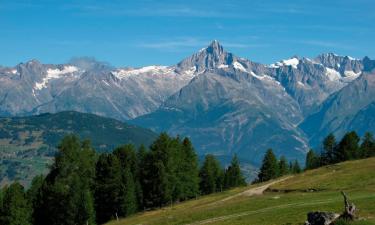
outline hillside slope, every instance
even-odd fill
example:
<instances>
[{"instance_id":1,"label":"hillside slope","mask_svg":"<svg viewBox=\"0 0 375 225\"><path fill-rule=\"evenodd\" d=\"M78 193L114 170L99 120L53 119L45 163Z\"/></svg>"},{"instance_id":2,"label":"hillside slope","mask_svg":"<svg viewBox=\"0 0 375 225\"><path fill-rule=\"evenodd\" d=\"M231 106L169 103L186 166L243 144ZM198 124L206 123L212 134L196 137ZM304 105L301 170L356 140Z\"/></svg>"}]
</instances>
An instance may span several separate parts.
<instances>
[{"instance_id":1,"label":"hillside slope","mask_svg":"<svg viewBox=\"0 0 375 225\"><path fill-rule=\"evenodd\" d=\"M94 148L99 152L108 151L122 144L128 143L132 143L138 146L142 144L149 145L156 138L156 134L150 130L127 124L119 121L90 114L80 113L71 111L54 114L42 114L37 116L10 118L4 118L0 119L0 184L4 184L9 180L19 180L27 184L32 177L46 170L46 165L51 161L60 140L67 134L75 134L84 139L90 139Z\"/></svg>"},{"instance_id":2,"label":"hillside slope","mask_svg":"<svg viewBox=\"0 0 375 225\"><path fill-rule=\"evenodd\" d=\"M183 203L153 211L143 213L118 221L108 223L108 225L149 224L232 224L252 224L256 225L281 224L302 224L306 219L307 212L320 210L325 211L332 211L340 213L343 209L343 199L339 191L344 190L359 209L358 214L362 220L353 224L375 224L375 172L375 158L346 162L309 171L295 176L283 178L269 183L253 185L203 197ZM258 192L268 188L262 195Z\"/></svg>"}]
</instances>

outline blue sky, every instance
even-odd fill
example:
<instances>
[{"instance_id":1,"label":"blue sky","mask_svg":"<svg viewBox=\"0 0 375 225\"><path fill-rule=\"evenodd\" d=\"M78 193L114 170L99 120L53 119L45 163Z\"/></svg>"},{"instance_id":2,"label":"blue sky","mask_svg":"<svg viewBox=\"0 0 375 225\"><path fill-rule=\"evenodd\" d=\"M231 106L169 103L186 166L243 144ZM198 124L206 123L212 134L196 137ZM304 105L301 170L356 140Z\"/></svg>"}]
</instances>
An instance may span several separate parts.
<instances>
[{"instance_id":1,"label":"blue sky","mask_svg":"<svg viewBox=\"0 0 375 225\"><path fill-rule=\"evenodd\" d=\"M269 63L295 55L312 57L324 52L329 52L361 58L366 55L375 59L375 46L374 42L375 32L375 1L371 0L247 0L199 0L173 1L169 0L97 1L82 0L78 1L35 1L0 0L0 65L9 66L35 58L44 63L66 63L71 57L91 56L116 66L141 66L154 64L165 65L172 65L209 44L214 39L219 40L226 50L256 62Z\"/></svg>"}]
</instances>

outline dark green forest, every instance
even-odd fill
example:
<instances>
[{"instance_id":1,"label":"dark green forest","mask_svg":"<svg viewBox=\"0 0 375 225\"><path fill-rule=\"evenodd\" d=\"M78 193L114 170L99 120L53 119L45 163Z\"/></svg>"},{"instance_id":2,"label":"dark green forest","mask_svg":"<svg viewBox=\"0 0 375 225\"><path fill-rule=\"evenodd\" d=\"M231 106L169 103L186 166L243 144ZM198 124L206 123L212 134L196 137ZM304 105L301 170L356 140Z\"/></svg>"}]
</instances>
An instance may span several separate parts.
<instances>
[{"instance_id":1,"label":"dark green forest","mask_svg":"<svg viewBox=\"0 0 375 225\"><path fill-rule=\"evenodd\" d=\"M64 137L58 146L58 151L49 172L46 176L39 175L33 179L31 187L27 190L17 182L3 188L0 192L0 225L29 225L33 224L46 225L102 224L109 220L128 216L137 212L157 208L212 193L247 184L241 172L238 158L234 156L231 163L227 168L223 168L213 155L207 155L200 166L193 146L188 138L171 137L163 133L147 148L141 145L138 149L133 145L129 144L115 148L111 153L97 153L88 140L81 141L77 136L71 135Z\"/></svg>"}]
</instances>

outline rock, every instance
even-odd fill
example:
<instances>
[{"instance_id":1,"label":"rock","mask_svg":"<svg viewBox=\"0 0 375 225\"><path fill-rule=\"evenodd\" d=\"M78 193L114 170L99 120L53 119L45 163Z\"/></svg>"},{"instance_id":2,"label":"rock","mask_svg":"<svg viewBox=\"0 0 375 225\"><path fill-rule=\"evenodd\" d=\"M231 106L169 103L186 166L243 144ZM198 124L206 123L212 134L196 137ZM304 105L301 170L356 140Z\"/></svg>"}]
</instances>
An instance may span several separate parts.
<instances>
[{"instance_id":1,"label":"rock","mask_svg":"<svg viewBox=\"0 0 375 225\"><path fill-rule=\"evenodd\" d=\"M305 225L327 225L331 224L334 220L338 218L340 215L335 213L329 212L309 212L307 216L308 218L308 219L305 223Z\"/></svg>"}]
</instances>

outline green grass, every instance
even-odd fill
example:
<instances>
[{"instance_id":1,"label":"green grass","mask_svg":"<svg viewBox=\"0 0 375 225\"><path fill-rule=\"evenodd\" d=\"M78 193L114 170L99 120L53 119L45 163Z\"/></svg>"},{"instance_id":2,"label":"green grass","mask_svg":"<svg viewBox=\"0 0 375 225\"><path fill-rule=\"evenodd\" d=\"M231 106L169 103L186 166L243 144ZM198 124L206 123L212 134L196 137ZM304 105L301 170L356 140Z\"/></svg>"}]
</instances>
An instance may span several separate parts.
<instances>
[{"instance_id":1,"label":"green grass","mask_svg":"<svg viewBox=\"0 0 375 225\"><path fill-rule=\"evenodd\" d=\"M234 189L226 192L214 194L197 199L156 210L137 214L119 221L112 221L106 225L148 224L162 225L173 224L226 224L230 225L243 224L249 224L264 225L273 224L277 225L290 224L292 225L301 224L305 221L307 212L314 211L330 211L341 213L343 209L343 198L340 193L341 189L347 193L350 200L354 202L359 210L358 214L361 220L351 224L358 225L375 224L375 158L348 162L309 171L303 174L297 175L279 183L275 184L269 188L273 191L268 191L261 195L248 197L243 195L238 195L226 201L219 201L228 197L241 193L246 190L254 187L254 185L242 188ZM312 192L307 192L312 189L319 190Z\"/></svg>"}]
</instances>

